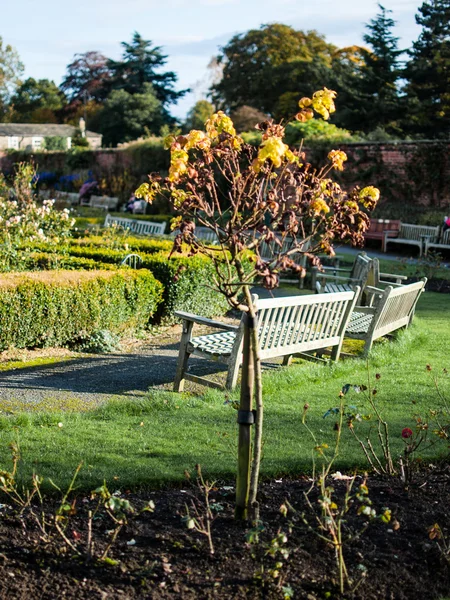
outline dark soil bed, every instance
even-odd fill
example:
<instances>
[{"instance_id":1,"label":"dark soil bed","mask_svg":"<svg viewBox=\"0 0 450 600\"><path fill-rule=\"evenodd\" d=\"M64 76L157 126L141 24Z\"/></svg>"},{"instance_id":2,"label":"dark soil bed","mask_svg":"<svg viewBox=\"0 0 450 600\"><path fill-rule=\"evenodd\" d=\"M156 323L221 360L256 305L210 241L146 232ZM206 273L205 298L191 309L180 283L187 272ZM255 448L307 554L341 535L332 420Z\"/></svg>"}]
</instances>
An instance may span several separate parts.
<instances>
[{"instance_id":1,"label":"dark soil bed","mask_svg":"<svg viewBox=\"0 0 450 600\"><path fill-rule=\"evenodd\" d=\"M127 499L136 509L141 508L151 499L155 505L154 512L136 512L122 529L109 553L112 561L108 564L77 556L59 536L45 541L33 515L40 515L39 505L20 513L6 502L0 509L0 597L6 599L129 599L290 598L307 599L340 598L334 552L305 525L299 513L305 512L310 523L315 527L313 516L308 510L303 495L312 483L304 479L296 481L275 481L262 484L260 493L261 523L257 529L233 520L234 491L231 486L219 485L211 492L211 502L217 515L212 525L212 536L215 554L210 554L206 537L186 527L186 507L196 498L198 507L201 497L196 486L186 483L186 490L170 490L135 494L122 491L120 498ZM359 585L355 591L346 591L345 598L365 599L438 599L450 596L450 556L441 552L436 539L430 539L429 531L437 522L448 542L450 538L450 468L443 466L418 475L407 491L397 479L370 478L367 483L373 508L380 514L385 506L393 512L389 525L375 519L361 537L344 548L350 577ZM65 530L68 540L84 555L88 534L88 511L94 509L95 500L78 494ZM102 510L92 522L92 538L96 557L102 553L111 535L112 521ZM359 532L365 520L352 509L346 525L347 531ZM346 486L346 481L337 480L333 482L337 498L342 499ZM44 504L49 522L58 505L52 500ZM279 509L283 504L295 508L298 512L289 509L285 517ZM317 506L317 495L311 494L312 505ZM354 489L362 483L362 478L357 478ZM286 550L290 556L283 556L281 550Z\"/></svg>"}]
</instances>

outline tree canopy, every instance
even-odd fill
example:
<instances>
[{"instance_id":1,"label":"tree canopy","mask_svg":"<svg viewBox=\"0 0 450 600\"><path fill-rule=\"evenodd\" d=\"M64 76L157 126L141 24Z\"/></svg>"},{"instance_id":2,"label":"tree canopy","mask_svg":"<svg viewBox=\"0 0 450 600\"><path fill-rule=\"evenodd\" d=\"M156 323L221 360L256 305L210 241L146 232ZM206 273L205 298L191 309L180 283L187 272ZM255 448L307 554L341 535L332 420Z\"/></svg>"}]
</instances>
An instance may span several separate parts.
<instances>
[{"instance_id":1,"label":"tree canopy","mask_svg":"<svg viewBox=\"0 0 450 600\"><path fill-rule=\"evenodd\" d=\"M234 36L227 45L222 48L217 60L223 67L223 75L221 81L214 85L211 91L213 102L222 109L231 111L245 105L251 106L263 112L277 117L290 116L285 114L292 107L290 102L288 110L280 101L280 89L284 90L284 95L294 98L310 95L317 88L328 84L330 67L335 46L326 42L323 36L314 31L305 32L296 30L286 25L275 23Z\"/></svg>"},{"instance_id":2,"label":"tree canopy","mask_svg":"<svg viewBox=\"0 0 450 600\"><path fill-rule=\"evenodd\" d=\"M11 99L11 103L13 110L12 117L12 121L25 123L29 122L42 123L57 122L57 117L56 112L60 110L65 103L65 98L54 82L47 79L36 80L33 78L27 78L17 89Z\"/></svg>"},{"instance_id":3,"label":"tree canopy","mask_svg":"<svg viewBox=\"0 0 450 600\"><path fill-rule=\"evenodd\" d=\"M132 94L123 89L112 91L107 99L101 112L98 117L99 121L99 130L104 136L104 144L114 146L121 142L133 141L147 134L158 134L165 121L164 109L151 84L145 83L141 93Z\"/></svg>"},{"instance_id":4,"label":"tree canopy","mask_svg":"<svg viewBox=\"0 0 450 600\"><path fill-rule=\"evenodd\" d=\"M131 94L142 93L146 84L152 84L155 95L164 107L174 103L185 94L188 90L176 91L174 88L177 81L177 75L172 71L160 71L167 62L167 55L163 54L161 47L152 45L151 40L145 40L139 33L135 31L131 43L121 42L124 49L121 61L108 60L108 66L112 75L111 85L113 89L121 89Z\"/></svg>"},{"instance_id":5,"label":"tree canopy","mask_svg":"<svg viewBox=\"0 0 450 600\"><path fill-rule=\"evenodd\" d=\"M67 67L67 73L60 86L60 88L68 97L71 102L76 101L88 100L90 98L100 102L106 98L107 92L107 84L111 78L111 72L107 65L109 59L98 51L90 51L85 53L75 54L73 61Z\"/></svg>"}]
</instances>

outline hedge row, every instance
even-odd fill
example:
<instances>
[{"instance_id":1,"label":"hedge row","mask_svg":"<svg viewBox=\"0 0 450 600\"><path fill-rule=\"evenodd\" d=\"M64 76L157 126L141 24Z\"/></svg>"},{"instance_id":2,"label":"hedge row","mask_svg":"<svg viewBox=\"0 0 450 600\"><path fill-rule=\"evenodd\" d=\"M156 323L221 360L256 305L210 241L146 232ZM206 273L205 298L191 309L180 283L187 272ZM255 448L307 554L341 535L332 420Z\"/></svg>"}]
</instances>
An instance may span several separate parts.
<instances>
[{"instance_id":1,"label":"hedge row","mask_svg":"<svg viewBox=\"0 0 450 600\"><path fill-rule=\"evenodd\" d=\"M129 270L113 271L57 271L26 273L3 274L0 279L0 321L2 325L0 332L0 351L10 347L25 348L55 346L63 346L71 343L105 329L119 334L129 328L142 328L147 326L156 313L162 299L163 287L147 269L136 271Z\"/></svg>"},{"instance_id":2,"label":"hedge row","mask_svg":"<svg viewBox=\"0 0 450 600\"><path fill-rule=\"evenodd\" d=\"M191 257L175 255L169 259L167 250L156 253L139 253L143 261L142 266L151 271L164 287L163 303L158 314L166 321L173 321L173 310L181 310L201 314L206 317L216 316L224 313L227 309L228 305L223 296L211 287L214 268L211 262L206 258L201 256ZM104 263L119 264L128 252L121 250L104 249L97 247L81 247L71 246L68 251L73 256L96 260ZM132 250L139 251L138 247Z\"/></svg>"},{"instance_id":3,"label":"hedge row","mask_svg":"<svg viewBox=\"0 0 450 600\"><path fill-rule=\"evenodd\" d=\"M30 271L62 269L65 270L109 270L116 269L117 265L104 262L100 262L94 259L74 256L42 252L33 252L23 258L24 269Z\"/></svg>"},{"instance_id":4,"label":"hedge row","mask_svg":"<svg viewBox=\"0 0 450 600\"><path fill-rule=\"evenodd\" d=\"M131 251L150 253L155 253L165 251L169 253L172 248L173 244L173 239L137 238L137 237L130 236L120 240L120 245L125 246ZM105 238L101 236L88 236L70 240L71 247L86 248L98 248L105 249Z\"/></svg>"}]
</instances>

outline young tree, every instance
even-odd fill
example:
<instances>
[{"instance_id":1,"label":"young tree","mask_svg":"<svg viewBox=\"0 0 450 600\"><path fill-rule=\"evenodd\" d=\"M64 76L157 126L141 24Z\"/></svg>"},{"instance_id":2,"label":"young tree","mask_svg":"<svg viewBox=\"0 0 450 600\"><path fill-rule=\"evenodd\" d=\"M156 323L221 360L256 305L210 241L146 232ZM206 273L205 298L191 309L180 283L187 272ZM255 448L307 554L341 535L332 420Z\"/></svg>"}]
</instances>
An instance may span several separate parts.
<instances>
[{"instance_id":1,"label":"young tree","mask_svg":"<svg viewBox=\"0 0 450 600\"><path fill-rule=\"evenodd\" d=\"M414 133L420 133L429 138L448 137L450 133L450 0L430 0L423 3L416 17L416 22L422 26L422 31L409 53L410 59L406 66L405 75L407 82L405 90L410 101L408 119L404 126Z\"/></svg>"},{"instance_id":2,"label":"young tree","mask_svg":"<svg viewBox=\"0 0 450 600\"><path fill-rule=\"evenodd\" d=\"M159 72L167 62L167 56L162 53L161 47L153 46L151 41L143 39L139 33L135 31L131 43L121 42L124 49L122 61L108 61L108 66L112 73L112 89L124 89L128 94L142 93L144 88L145 84L151 84L157 98L165 108L169 105L177 102L189 90L175 91L174 87L177 81L177 76L173 71Z\"/></svg>"},{"instance_id":3,"label":"young tree","mask_svg":"<svg viewBox=\"0 0 450 600\"><path fill-rule=\"evenodd\" d=\"M55 113L61 109L65 103L64 96L54 82L47 79L36 80L33 78L27 78L17 89L11 99L11 103L13 110L12 121L25 123L30 122L39 123L57 123L57 117Z\"/></svg>"},{"instance_id":4,"label":"young tree","mask_svg":"<svg viewBox=\"0 0 450 600\"><path fill-rule=\"evenodd\" d=\"M328 154L329 164L317 170L306 162L304 154L299 151L294 152L283 142L284 127L268 120L261 124L262 141L259 147L248 146L237 133L230 118L220 111L206 121L206 131L192 130L187 136L172 136L166 141L172 154L168 177L164 178L156 174L136 191L136 196L151 202L160 194L167 195L178 215L174 225L180 232L175 239L173 251L183 251L183 244L189 245L191 254L202 253L212 260L215 267L214 287L224 294L231 306L243 310L247 315L243 348L251 348L247 363L243 365L243 383L241 387L241 408L247 412L251 409L253 391L248 373L255 369L255 384L256 416L253 465L249 490L248 479L250 438L248 427L240 439L238 470L236 516L244 518L250 508L257 512L257 491L262 442L263 404L256 310L249 289L255 277L260 277L268 290L277 287L280 270L292 269L301 274L305 270L300 264L302 255L318 265L317 252L333 253L333 242L347 240L360 245L369 222L366 212L375 206L380 192L372 187L345 192L330 176L333 169L342 170L346 157L343 151L333 150ZM314 117L314 111L327 119L334 110L335 92L325 89L301 100L297 120L305 122ZM219 245L204 244L196 235L196 225L207 227L215 233ZM261 256L261 244L270 243L274 253L268 260ZM254 253L250 268L244 268L250 252Z\"/></svg>"},{"instance_id":5,"label":"young tree","mask_svg":"<svg viewBox=\"0 0 450 600\"><path fill-rule=\"evenodd\" d=\"M8 105L11 97L21 82L21 78L24 71L24 66L20 59L16 50L10 45L4 45L2 38L0 36L0 121L4 119L8 113Z\"/></svg>"},{"instance_id":6,"label":"young tree","mask_svg":"<svg viewBox=\"0 0 450 600\"><path fill-rule=\"evenodd\" d=\"M107 99L101 112L98 116L98 127L104 138L104 144L114 146L121 142L125 142L135 140L149 132L157 135L165 122L165 117L162 105L150 84L146 83L143 87L141 93L130 94L124 90L114 90Z\"/></svg>"}]
</instances>

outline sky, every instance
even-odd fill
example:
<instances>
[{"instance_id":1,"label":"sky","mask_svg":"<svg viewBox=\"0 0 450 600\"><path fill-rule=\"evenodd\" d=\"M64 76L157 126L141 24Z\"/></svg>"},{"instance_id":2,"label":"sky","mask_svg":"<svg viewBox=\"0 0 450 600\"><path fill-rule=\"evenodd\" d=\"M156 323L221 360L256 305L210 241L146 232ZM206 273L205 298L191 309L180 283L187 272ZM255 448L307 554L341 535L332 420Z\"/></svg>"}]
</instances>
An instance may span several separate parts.
<instances>
[{"instance_id":1,"label":"sky","mask_svg":"<svg viewBox=\"0 0 450 600\"><path fill-rule=\"evenodd\" d=\"M257 28L262 24L280 22L302 30L315 30L326 36L327 41L341 47L363 43L364 26L379 12L377 2L373 0L317 0L313 2L301 0L78 0L69 3L55 0L0 0L0 35L5 43L15 47L25 65L25 77L52 79L59 85L74 54L96 50L115 60L121 57L120 41L130 41L134 31L138 31L143 37L162 47L168 56L167 69L175 71L178 76L178 89L192 89L170 112L181 119L196 101L205 97L211 78L211 72L207 68L210 61L233 35ZM415 14L422 3L415 0L390 0L382 2L383 6L393 11L391 17L398 22L394 32L400 39L399 48L407 48L419 36L420 29L415 22Z\"/></svg>"}]
</instances>

